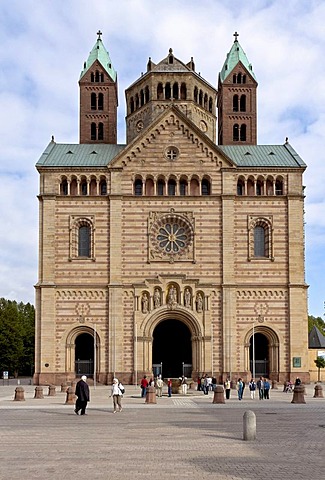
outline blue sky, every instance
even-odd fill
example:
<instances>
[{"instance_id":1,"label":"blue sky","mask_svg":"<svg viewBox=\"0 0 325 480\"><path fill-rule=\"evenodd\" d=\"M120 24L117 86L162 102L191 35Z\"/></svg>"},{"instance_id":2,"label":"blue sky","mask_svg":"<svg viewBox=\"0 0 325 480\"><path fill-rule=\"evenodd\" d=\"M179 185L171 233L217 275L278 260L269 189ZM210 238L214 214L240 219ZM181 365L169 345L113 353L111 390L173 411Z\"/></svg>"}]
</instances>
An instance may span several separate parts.
<instances>
[{"instance_id":1,"label":"blue sky","mask_svg":"<svg viewBox=\"0 0 325 480\"><path fill-rule=\"evenodd\" d=\"M325 18L325 2L321 0L253 0L238 2L211 0L96 0L12 0L0 3L0 163L0 220L0 297L34 303L34 285L37 281L38 218L38 177L35 164L53 135L58 143L78 143L78 109L79 95L78 80L83 64L96 41L98 28L103 32L102 38L118 74L119 96L118 142L125 143L125 103L124 90L145 71L149 55L155 63L167 55L169 48L173 48L175 56L187 63L193 56L197 69L207 81L216 86L218 75L233 41L233 32L239 32L239 41L253 66L258 83L258 144L282 144L286 136L308 166L304 178L306 197L306 280L309 285L309 313L316 316L324 315L325 241L325 155L323 146L325 126L325 75L323 22Z\"/></svg>"}]
</instances>

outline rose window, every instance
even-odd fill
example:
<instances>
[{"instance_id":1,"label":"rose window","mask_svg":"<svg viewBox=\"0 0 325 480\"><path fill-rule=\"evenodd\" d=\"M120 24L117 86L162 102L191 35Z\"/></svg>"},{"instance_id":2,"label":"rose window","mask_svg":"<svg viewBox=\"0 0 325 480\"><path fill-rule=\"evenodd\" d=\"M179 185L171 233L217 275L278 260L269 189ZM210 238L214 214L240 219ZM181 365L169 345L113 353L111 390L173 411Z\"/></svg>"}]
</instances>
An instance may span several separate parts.
<instances>
[{"instance_id":1,"label":"rose window","mask_svg":"<svg viewBox=\"0 0 325 480\"><path fill-rule=\"evenodd\" d=\"M160 228L157 236L158 244L160 249L164 249L168 253L173 252L177 253L186 246L186 244L188 237L186 234L185 228L176 223L172 224L170 223L166 223L165 226Z\"/></svg>"},{"instance_id":2,"label":"rose window","mask_svg":"<svg viewBox=\"0 0 325 480\"><path fill-rule=\"evenodd\" d=\"M165 215L167 216L160 217L153 225L150 236L151 238L152 245L157 253L160 252L160 255L177 258L182 256L186 253L193 242L193 230L189 222L184 217L176 215Z\"/></svg>"}]
</instances>

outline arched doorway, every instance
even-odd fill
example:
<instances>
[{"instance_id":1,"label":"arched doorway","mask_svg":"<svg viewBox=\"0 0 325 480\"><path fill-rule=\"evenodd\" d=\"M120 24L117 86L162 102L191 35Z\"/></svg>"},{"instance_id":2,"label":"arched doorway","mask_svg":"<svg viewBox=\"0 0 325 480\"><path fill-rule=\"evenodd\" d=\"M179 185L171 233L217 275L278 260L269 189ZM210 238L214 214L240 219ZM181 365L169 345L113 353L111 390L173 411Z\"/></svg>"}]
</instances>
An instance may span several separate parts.
<instances>
[{"instance_id":1,"label":"arched doorway","mask_svg":"<svg viewBox=\"0 0 325 480\"><path fill-rule=\"evenodd\" d=\"M185 376L190 377L192 370L192 350L191 333L188 327L181 321L172 319L168 319L160 322L155 328L153 334L152 362L153 366L162 364L162 374L164 378L175 378L180 377L184 373Z\"/></svg>"},{"instance_id":2,"label":"arched doorway","mask_svg":"<svg viewBox=\"0 0 325 480\"><path fill-rule=\"evenodd\" d=\"M88 333L81 333L76 337L75 342L75 370L76 376L86 375L89 376L93 376L94 372L94 336Z\"/></svg>"},{"instance_id":3,"label":"arched doorway","mask_svg":"<svg viewBox=\"0 0 325 480\"><path fill-rule=\"evenodd\" d=\"M250 361L250 370L253 376L255 371L255 378L262 376L265 377L269 377L270 372L269 363L269 343L268 339L264 334L260 333L254 333L254 337L253 334L250 339L249 351ZM253 363L255 359L255 370ZM252 347L254 342L254 348Z\"/></svg>"}]
</instances>

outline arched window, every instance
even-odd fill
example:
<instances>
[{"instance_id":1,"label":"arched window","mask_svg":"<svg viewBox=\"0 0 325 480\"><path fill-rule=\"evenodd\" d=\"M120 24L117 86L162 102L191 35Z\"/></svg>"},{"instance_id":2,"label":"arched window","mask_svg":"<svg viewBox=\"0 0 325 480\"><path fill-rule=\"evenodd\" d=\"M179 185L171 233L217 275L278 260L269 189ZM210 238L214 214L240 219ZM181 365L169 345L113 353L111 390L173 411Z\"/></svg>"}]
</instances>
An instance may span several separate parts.
<instances>
[{"instance_id":1,"label":"arched window","mask_svg":"<svg viewBox=\"0 0 325 480\"><path fill-rule=\"evenodd\" d=\"M236 123L233 127L233 141L239 141L239 125L237 124Z\"/></svg>"},{"instance_id":2,"label":"arched window","mask_svg":"<svg viewBox=\"0 0 325 480\"><path fill-rule=\"evenodd\" d=\"M84 181L82 181L80 187L81 195L87 195L88 191L87 190L87 183L84 179Z\"/></svg>"},{"instance_id":3,"label":"arched window","mask_svg":"<svg viewBox=\"0 0 325 480\"><path fill-rule=\"evenodd\" d=\"M244 188L245 190L244 181L242 179L238 179L237 184L237 195L241 195L240 196L244 195Z\"/></svg>"},{"instance_id":4,"label":"arched window","mask_svg":"<svg viewBox=\"0 0 325 480\"><path fill-rule=\"evenodd\" d=\"M187 195L188 184L186 180L185 179L181 179L180 182L179 186L180 190L180 195L184 196Z\"/></svg>"},{"instance_id":5,"label":"arched window","mask_svg":"<svg viewBox=\"0 0 325 480\"><path fill-rule=\"evenodd\" d=\"M153 179L149 178L146 179L145 190L145 194L149 196L150 196L154 195L154 184Z\"/></svg>"},{"instance_id":6,"label":"arched window","mask_svg":"<svg viewBox=\"0 0 325 480\"><path fill-rule=\"evenodd\" d=\"M240 141L246 141L246 124L242 124L240 130Z\"/></svg>"},{"instance_id":7,"label":"arched window","mask_svg":"<svg viewBox=\"0 0 325 480\"><path fill-rule=\"evenodd\" d=\"M91 140L96 140L96 125L93 121L93 123L91 123Z\"/></svg>"},{"instance_id":8,"label":"arched window","mask_svg":"<svg viewBox=\"0 0 325 480\"><path fill-rule=\"evenodd\" d=\"M91 74L91 82L94 82L95 80L95 76L93 72Z\"/></svg>"},{"instance_id":9,"label":"arched window","mask_svg":"<svg viewBox=\"0 0 325 480\"><path fill-rule=\"evenodd\" d=\"M237 94L233 96L233 110L234 112L238 112L238 107L239 101L238 96Z\"/></svg>"},{"instance_id":10,"label":"arched window","mask_svg":"<svg viewBox=\"0 0 325 480\"><path fill-rule=\"evenodd\" d=\"M200 195L200 189L198 180L194 178L195 179L191 179L190 184L190 193L192 196L196 196Z\"/></svg>"},{"instance_id":11,"label":"arched window","mask_svg":"<svg viewBox=\"0 0 325 480\"><path fill-rule=\"evenodd\" d=\"M136 94L135 99L135 105L136 111L139 107L139 96L140 95Z\"/></svg>"},{"instance_id":12,"label":"arched window","mask_svg":"<svg viewBox=\"0 0 325 480\"><path fill-rule=\"evenodd\" d=\"M99 82L100 80L100 78L99 71L96 71L95 74L95 82Z\"/></svg>"},{"instance_id":13,"label":"arched window","mask_svg":"<svg viewBox=\"0 0 325 480\"><path fill-rule=\"evenodd\" d=\"M104 97L103 93L99 93L98 98L98 110L103 110L104 104Z\"/></svg>"},{"instance_id":14,"label":"arched window","mask_svg":"<svg viewBox=\"0 0 325 480\"><path fill-rule=\"evenodd\" d=\"M165 187L165 183L164 180L160 179L159 179L157 183L157 193L159 196L163 196L164 194Z\"/></svg>"},{"instance_id":15,"label":"arched window","mask_svg":"<svg viewBox=\"0 0 325 480\"><path fill-rule=\"evenodd\" d=\"M157 87L157 99L159 100L163 100L163 87L162 83L159 83Z\"/></svg>"},{"instance_id":16,"label":"arched window","mask_svg":"<svg viewBox=\"0 0 325 480\"><path fill-rule=\"evenodd\" d=\"M134 99L135 98L131 97L130 102L130 112L133 113L134 111Z\"/></svg>"},{"instance_id":17,"label":"arched window","mask_svg":"<svg viewBox=\"0 0 325 480\"><path fill-rule=\"evenodd\" d=\"M174 179L170 179L168 182L168 195L172 196L175 195L176 195L176 181Z\"/></svg>"},{"instance_id":18,"label":"arched window","mask_svg":"<svg viewBox=\"0 0 325 480\"><path fill-rule=\"evenodd\" d=\"M167 84L166 82L165 89L165 99L167 100L171 99L171 87L169 81Z\"/></svg>"},{"instance_id":19,"label":"arched window","mask_svg":"<svg viewBox=\"0 0 325 480\"><path fill-rule=\"evenodd\" d=\"M243 74L239 73L237 75L237 82L238 84L242 83L242 75Z\"/></svg>"},{"instance_id":20,"label":"arched window","mask_svg":"<svg viewBox=\"0 0 325 480\"><path fill-rule=\"evenodd\" d=\"M237 83L237 76L235 73L233 76L233 83Z\"/></svg>"},{"instance_id":21,"label":"arched window","mask_svg":"<svg viewBox=\"0 0 325 480\"><path fill-rule=\"evenodd\" d=\"M275 185L275 191L276 195L283 195L283 184L282 180L278 179L277 178Z\"/></svg>"},{"instance_id":22,"label":"arched window","mask_svg":"<svg viewBox=\"0 0 325 480\"><path fill-rule=\"evenodd\" d=\"M256 183L256 195L260 195L259 196L264 194L264 187L263 183L259 178Z\"/></svg>"},{"instance_id":23,"label":"arched window","mask_svg":"<svg viewBox=\"0 0 325 480\"><path fill-rule=\"evenodd\" d=\"M256 225L254 229L254 256L257 257L263 257L267 256L266 252L265 231L264 227L260 225Z\"/></svg>"},{"instance_id":24,"label":"arched window","mask_svg":"<svg viewBox=\"0 0 325 480\"><path fill-rule=\"evenodd\" d=\"M141 89L140 94L140 103L142 107L144 104L144 93L143 89Z\"/></svg>"},{"instance_id":25,"label":"arched window","mask_svg":"<svg viewBox=\"0 0 325 480\"><path fill-rule=\"evenodd\" d=\"M100 195L107 195L107 184L106 180L102 180L100 183L99 188L100 186Z\"/></svg>"},{"instance_id":26,"label":"arched window","mask_svg":"<svg viewBox=\"0 0 325 480\"><path fill-rule=\"evenodd\" d=\"M100 75L100 81L103 82L104 82L104 75L102 72Z\"/></svg>"},{"instance_id":27,"label":"arched window","mask_svg":"<svg viewBox=\"0 0 325 480\"><path fill-rule=\"evenodd\" d=\"M246 110L246 95L241 95L240 100L240 110L241 112L245 112Z\"/></svg>"},{"instance_id":28,"label":"arched window","mask_svg":"<svg viewBox=\"0 0 325 480\"><path fill-rule=\"evenodd\" d=\"M150 98L149 97L149 88L150 87L146 86L145 91L145 100L146 104L148 102Z\"/></svg>"},{"instance_id":29,"label":"arched window","mask_svg":"<svg viewBox=\"0 0 325 480\"><path fill-rule=\"evenodd\" d=\"M103 140L104 138L104 127L103 123L99 123L98 128L98 140Z\"/></svg>"},{"instance_id":30,"label":"arched window","mask_svg":"<svg viewBox=\"0 0 325 480\"><path fill-rule=\"evenodd\" d=\"M136 179L134 183L134 194L137 196L142 196L143 192L143 186L142 179Z\"/></svg>"},{"instance_id":31,"label":"arched window","mask_svg":"<svg viewBox=\"0 0 325 480\"><path fill-rule=\"evenodd\" d=\"M178 84L176 81L173 85L173 99L178 99Z\"/></svg>"},{"instance_id":32,"label":"arched window","mask_svg":"<svg viewBox=\"0 0 325 480\"><path fill-rule=\"evenodd\" d=\"M187 92L186 85L187 84L183 83L181 85L181 100L186 100L187 96Z\"/></svg>"},{"instance_id":33,"label":"arched window","mask_svg":"<svg viewBox=\"0 0 325 480\"><path fill-rule=\"evenodd\" d=\"M194 89L194 100L197 104L198 102L198 89L196 86Z\"/></svg>"},{"instance_id":34,"label":"arched window","mask_svg":"<svg viewBox=\"0 0 325 480\"><path fill-rule=\"evenodd\" d=\"M64 179L61 183L60 187L60 191L61 195L68 195L68 183L66 179Z\"/></svg>"},{"instance_id":35,"label":"arched window","mask_svg":"<svg viewBox=\"0 0 325 480\"><path fill-rule=\"evenodd\" d=\"M199 105L203 106L201 105L203 105L203 93L201 89L199 92Z\"/></svg>"},{"instance_id":36,"label":"arched window","mask_svg":"<svg viewBox=\"0 0 325 480\"><path fill-rule=\"evenodd\" d=\"M96 110L97 108L97 98L96 93L91 93L91 110Z\"/></svg>"},{"instance_id":37,"label":"arched window","mask_svg":"<svg viewBox=\"0 0 325 480\"><path fill-rule=\"evenodd\" d=\"M208 96L206 93L204 96L204 107L207 111L208 107Z\"/></svg>"},{"instance_id":38,"label":"arched window","mask_svg":"<svg viewBox=\"0 0 325 480\"><path fill-rule=\"evenodd\" d=\"M88 257L88 259L91 255L91 231L90 226L86 225L82 225L79 227L78 236L78 256L81 257Z\"/></svg>"},{"instance_id":39,"label":"arched window","mask_svg":"<svg viewBox=\"0 0 325 480\"><path fill-rule=\"evenodd\" d=\"M213 111L213 101L211 97L209 97L209 112L212 113Z\"/></svg>"},{"instance_id":40,"label":"arched window","mask_svg":"<svg viewBox=\"0 0 325 480\"><path fill-rule=\"evenodd\" d=\"M202 195L210 195L211 191L211 185L209 180L207 179L203 179L202 182L201 187L201 191Z\"/></svg>"},{"instance_id":41,"label":"arched window","mask_svg":"<svg viewBox=\"0 0 325 480\"><path fill-rule=\"evenodd\" d=\"M243 74L242 79L242 83L245 84L246 82L246 76L247 75Z\"/></svg>"}]
</instances>

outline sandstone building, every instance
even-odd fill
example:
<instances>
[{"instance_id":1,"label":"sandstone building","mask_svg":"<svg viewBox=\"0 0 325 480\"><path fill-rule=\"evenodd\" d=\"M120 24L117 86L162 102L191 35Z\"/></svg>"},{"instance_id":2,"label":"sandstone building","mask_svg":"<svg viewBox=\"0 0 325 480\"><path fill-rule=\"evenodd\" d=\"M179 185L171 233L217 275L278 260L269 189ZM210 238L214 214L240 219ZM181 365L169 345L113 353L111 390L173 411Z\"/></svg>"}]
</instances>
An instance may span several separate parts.
<instances>
[{"instance_id":1,"label":"sandstone building","mask_svg":"<svg viewBox=\"0 0 325 480\"><path fill-rule=\"evenodd\" d=\"M288 142L283 145L257 145L257 79L236 35L219 75L217 90L196 71L193 57L187 64L178 59L171 48L166 57L156 64L149 58L145 73L126 90L126 144L117 144L117 74L98 31L98 38L82 70L79 81L80 95L80 144L59 144L52 140L36 164L40 177L39 208L39 276L36 288L36 346L35 383L61 383L84 373L105 384L116 374L124 383L137 383L142 375L162 372L163 377L178 377L184 372L186 376L196 378L198 374L210 373L220 381L229 375L233 378L265 375L280 382L298 376L308 382L307 289L304 272L304 198L302 178L306 165Z\"/></svg>"}]
</instances>

